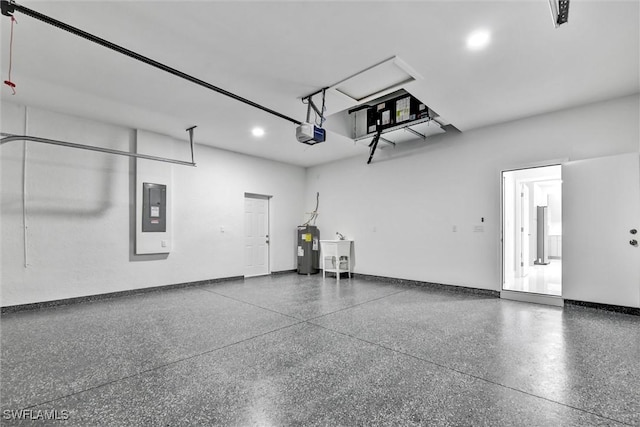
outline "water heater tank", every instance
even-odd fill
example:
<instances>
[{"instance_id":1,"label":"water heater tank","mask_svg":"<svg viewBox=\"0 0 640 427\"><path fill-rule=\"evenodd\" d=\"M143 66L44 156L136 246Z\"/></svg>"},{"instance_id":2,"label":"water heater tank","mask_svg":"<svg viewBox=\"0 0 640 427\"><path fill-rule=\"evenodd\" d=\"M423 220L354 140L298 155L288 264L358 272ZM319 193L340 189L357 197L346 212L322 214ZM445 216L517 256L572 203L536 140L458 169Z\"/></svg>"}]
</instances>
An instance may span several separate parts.
<instances>
[{"instance_id":1,"label":"water heater tank","mask_svg":"<svg viewBox=\"0 0 640 427\"><path fill-rule=\"evenodd\" d=\"M299 226L297 233L297 270L298 274L316 274L319 270L319 255L320 251L319 236L319 229L315 226L305 225L307 226Z\"/></svg>"}]
</instances>

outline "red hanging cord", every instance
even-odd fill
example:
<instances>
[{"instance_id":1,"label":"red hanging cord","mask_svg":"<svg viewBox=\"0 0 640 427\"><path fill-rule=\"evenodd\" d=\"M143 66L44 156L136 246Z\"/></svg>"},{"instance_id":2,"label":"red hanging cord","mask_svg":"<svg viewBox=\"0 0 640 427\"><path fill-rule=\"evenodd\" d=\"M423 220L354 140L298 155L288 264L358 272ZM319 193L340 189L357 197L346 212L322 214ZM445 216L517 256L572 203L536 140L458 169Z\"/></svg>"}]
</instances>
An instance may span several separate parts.
<instances>
[{"instance_id":1,"label":"red hanging cord","mask_svg":"<svg viewBox=\"0 0 640 427\"><path fill-rule=\"evenodd\" d=\"M16 85L11 80L12 61L13 41L13 37L14 23L18 23L17 22L14 16L11 16L11 26L10 45L9 60L8 79L3 82L7 85L12 89L13 95L17 94L15 89Z\"/></svg>"}]
</instances>

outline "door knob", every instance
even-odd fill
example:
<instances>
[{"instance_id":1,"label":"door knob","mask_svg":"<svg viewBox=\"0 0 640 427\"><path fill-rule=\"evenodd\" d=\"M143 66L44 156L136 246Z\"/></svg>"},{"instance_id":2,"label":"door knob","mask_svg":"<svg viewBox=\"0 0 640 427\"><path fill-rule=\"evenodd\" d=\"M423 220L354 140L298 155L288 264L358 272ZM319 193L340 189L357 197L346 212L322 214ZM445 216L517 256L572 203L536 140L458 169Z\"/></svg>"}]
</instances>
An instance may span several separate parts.
<instances>
[{"instance_id":1,"label":"door knob","mask_svg":"<svg viewBox=\"0 0 640 427\"><path fill-rule=\"evenodd\" d=\"M638 246L638 241L635 239L633 239L629 241L630 245L634 246Z\"/></svg>"},{"instance_id":2,"label":"door knob","mask_svg":"<svg viewBox=\"0 0 640 427\"><path fill-rule=\"evenodd\" d=\"M637 229L631 229L630 232L633 236L634 235L637 233Z\"/></svg>"}]
</instances>

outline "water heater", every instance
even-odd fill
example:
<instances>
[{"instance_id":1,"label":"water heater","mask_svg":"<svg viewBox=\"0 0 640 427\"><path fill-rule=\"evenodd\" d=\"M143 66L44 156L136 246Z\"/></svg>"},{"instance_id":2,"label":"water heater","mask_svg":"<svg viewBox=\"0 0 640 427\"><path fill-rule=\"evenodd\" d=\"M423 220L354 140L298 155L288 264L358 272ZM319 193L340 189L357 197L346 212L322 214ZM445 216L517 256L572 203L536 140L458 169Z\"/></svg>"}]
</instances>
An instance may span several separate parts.
<instances>
[{"instance_id":1,"label":"water heater","mask_svg":"<svg viewBox=\"0 0 640 427\"><path fill-rule=\"evenodd\" d=\"M319 254L320 250L319 239L319 229L315 226L305 225L298 227L297 236L297 268L298 274L316 274L319 270Z\"/></svg>"}]
</instances>

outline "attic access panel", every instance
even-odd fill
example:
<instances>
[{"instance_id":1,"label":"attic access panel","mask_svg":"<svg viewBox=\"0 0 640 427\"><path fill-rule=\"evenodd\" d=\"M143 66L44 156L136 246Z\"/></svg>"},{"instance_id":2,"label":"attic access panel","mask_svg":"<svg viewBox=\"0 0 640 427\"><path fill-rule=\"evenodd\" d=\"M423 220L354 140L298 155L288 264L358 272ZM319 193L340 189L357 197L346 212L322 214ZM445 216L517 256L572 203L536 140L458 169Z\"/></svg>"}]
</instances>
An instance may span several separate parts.
<instances>
[{"instance_id":1,"label":"attic access panel","mask_svg":"<svg viewBox=\"0 0 640 427\"><path fill-rule=\"evenodd\" d=\"M369 163L371 162L377 147L394 146L399 143L426 139L431 136L450 132L459 133L458 129L404 89L400 89L394 92L359 105L355 107L337 112L328 117L326 126L328 130L344 136L360 144L368 146L370 151Z\"/></svg>"},{"instance_id":2,"label":"attic access panel","mask_svg":"<svg viewBox=\"0 0 640 427\"><path fill-rule=\"evenodd\" d=\"M332 89L350 98L354 101L361 102L369 98L376 96L381 96L386 93L421 78L421 76L406 63L396 56L393 57L372 66L334 85Z\"/></svg>"}]
</instances>

